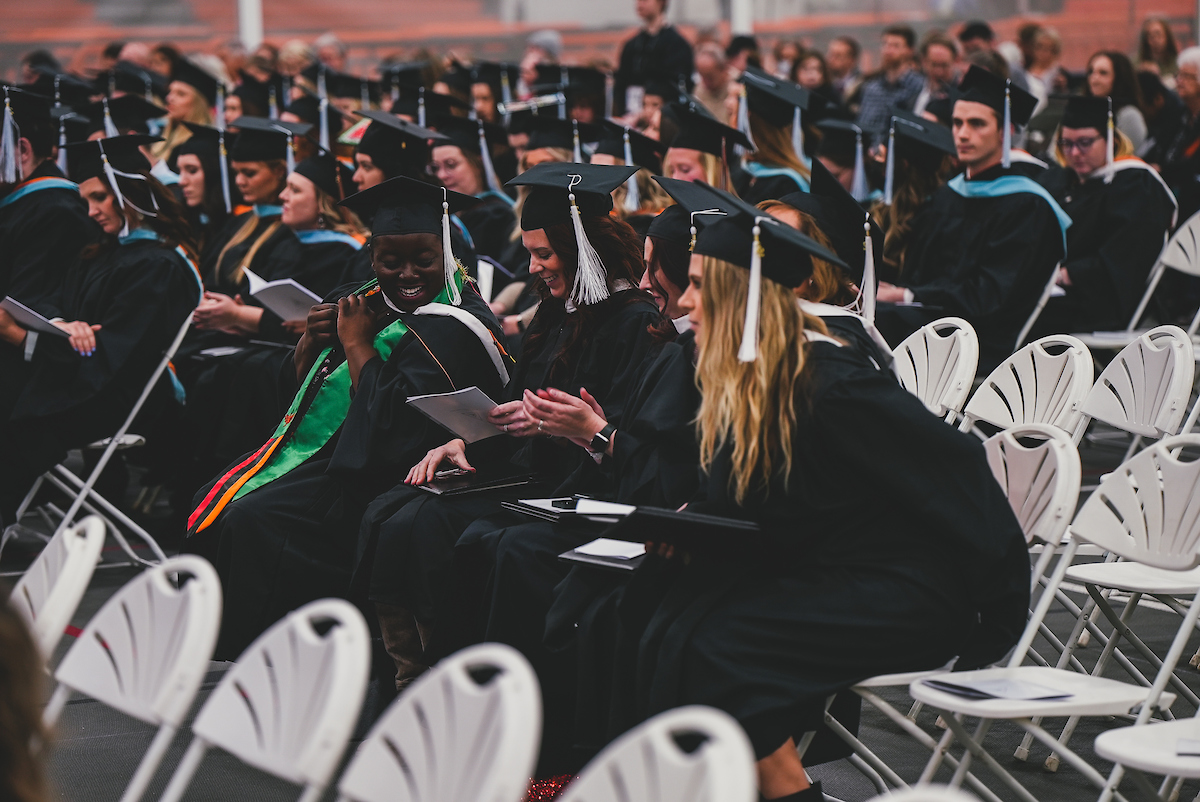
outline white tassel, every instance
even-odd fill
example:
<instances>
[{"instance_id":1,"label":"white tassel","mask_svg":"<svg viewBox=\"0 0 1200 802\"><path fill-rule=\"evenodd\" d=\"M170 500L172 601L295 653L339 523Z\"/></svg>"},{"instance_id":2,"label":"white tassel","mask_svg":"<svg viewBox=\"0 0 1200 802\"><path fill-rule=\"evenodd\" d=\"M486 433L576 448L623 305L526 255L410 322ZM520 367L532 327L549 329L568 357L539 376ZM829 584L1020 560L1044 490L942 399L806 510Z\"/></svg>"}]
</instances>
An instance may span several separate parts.
<instances>
[{"instance_id":1,"label":"white tassel","mask_svg":"<svg viewBox=\"0 0 1200 802\"><path fill-rule=\"evenodd\" d=\"M319 135L319 144L322 150L326 151L330 151L330 142L328 126L328 106L329 102L327 98L321 97L319 105L319 124L320 128Z\"/></svg>"},{"instance_id":2,"label":"white tassel","mask_svg":"<svg viewBox=\"0 0 1200 802\"><path fill-rule=\"evenodd\" d=\"M801 108L798 106L794 108L792 128L792 146L797 157L803 160L804 156L804 140L801 113Z\"/></svg>"},{"instance_id":3,"label":"white tassel","mask_svg":"<svg viewBox=\"0 0 1200 802\"><path fill-rule=\"evenodd\" d=\"M612 73L605 73L605 118L613 118L614 94L614 77Z\"/></svg>"},{"instance_id":4,"label":"white tassel","mask_svg":"<svg viewBox=\"0 0 1200 802\"><path fill-rule=\"evenodd\" d=\"M104 129L106 138L119 136L119 132L112 118L109 107L109 98L103 98L102 103L104 112Z\"/></svg>"},{"instance_id":5,"label":"white tassel","mask_svg":"<svg viewBox=\"0 0 1200 802\"><path fill-rule=\"evenodd\" d=\"M748 100L744 84L740 90L738 99L737 120L737 129L744 134L750 144L749 149L739 144L734 146L735 154L743 157L757 149L752 136L749 118Z\"/></svg>"},{"instance_id":6,"label":"white tassel","mask_svg":"<svg viewBox=\"0 0 1200 802\"><path fill-rule=\"evenodd\" d=\"M851 194L855 200L861 203L868 198L869 192L866 180L862 129L856 129L855 163L851 189Z\"/></svg>"},{"instance_id":7,"label":"white tassel","mask_svg":"<svg viewBox=\"0 0 1200 802\"><path fill-rule=\"evenodd\" d=\"M583 225L575 194L570 190L583 179L578 175L571 175L569 190L570 213L577 243L578 251L577 270L570 298L578 306L594 304L604 300L609 297L606 268L588 239Z\"/></svg>"},{"instance_id":8,"label":"white tassel","mask_svg":"<svg viewBox=\"0 0 1200 802\"><path fill-rule=\"evenodd\" d=\"M289 132L287 144L286 159L286 166L287 174L290 175L294 172L296 164L294 140Z\"/></svg>"},{"instance_id":9,"label":"white tassel","mask_svg":"<svg viewBox=\"0 0 1200 802\"><path fill-rule=\"evenodd\" d=\"M394 79L391 88L391 98L392 108L394 108L400 99L400 88L397 79Z\"/></svg>"},{"instance_id":10,"label":"white tassel","mask_svg":"<svg viewBox=\"0 0 1200 802\"><path fill-rule=\"evenodd\" d=\"M59 170L66 176L68 162L66 144L65 117L59 117L58 149L56 157L56 163Z\"/></svg>"},{"instance_id":11,"label":"white tassel","mask_svg":"<svg viewBox=\"0 0 1200 802\"><path fill-rule=\"evenodd\" d=\"M562 87L562 100L559 104L559 119L567 120L567 113L566 92L569 85L569 74L567 68L564 66L560 68L560 83ZM576 157L576 163L582 160Z\"/></svg>"},{"instance_id":12,"label":"white tassel","mask_svg":"<svg viewBox=\"0 0 1200 802\"><path fill-rule=\"evenodd\" d=\"M758 221L763 218L756 218L752 231L753 241L749 282L742 340L738 354L739 361L744 363L756 361L758 353L758 335L761 299L762 265L763 250L760 241L761 228Z\"/></svg>"},{"instance_id":13,"label":"white tassel","mask_svg":"<svg viewBox=\"0 0 1200 802\"><path fill-rule=\"evenodd\" d=\"M215 112L216 122L216 126L219 131L225 130L225 88L222 83L218 81Z\"/></svg>"},{"instance_id":14,"label":"white tassel","mask_svg":"<svg viewBox=\"0 0 1200 802\"><path fill-rule=\"evenodd\" d=\"M418 107L418 125L422 127L426 127L426 118L425 95L424 97L425 90L423 86L419 88Z\"/></svg>"},{"instance_id":15,"label":"white tassel","mask_svg":"<svg viewBox=\"0 0 1200 802\"><path fill-rule=\"evenodd\" d=\"M895 134L895 124L894 118L890 125L885 170L884 204L890 205L893 203L894 187Z\"/></svg>"},{"instance_id":16,"label":"white tassel","mask_svg":"<svg viewBox=\"0 0 1200 802\"><path fill-rule=\"evenodd\" d=\"M861 308L861 315L869 323L873 324L875 319L877 287L875 266L869 214L866 214L864 225L864 266L860 290L862 299Z\"/></svg>"},{"instance_id":17,"label":"white tassel","mask_svg":"<svg viewBox=\"0 0 1200 802\"><path fill-rule=\"evenodd\" d=\"M627 178L626 185L627 192L625 201L627 210L631 213L636 213L640 207L640 201L637 183L637 172ZM626 165L633 165L634 163L632 152L631 140L628 128L625 128L623 136L624 160Z\"/></svg>"},{"instance_id":18,"label":"white tassel","mask_svg":"<svg viewBox=\"0 0 1200 802\"><path fill-rule=\"evenodd\" d=\"M501 186L494 168L490 152L490 148L486 138L484 123L480 120L478 124L479 143L482 162L485 174L486 183L489 189L495 192L502 192Z\"/></svg>"},{"instance_id":19,"label":"white tassel","mask_svg":"<svg viewBox=\"0 0 1200 802\"><path fill-rule=\"evenodd\" d=\"M507 67L501 70L500 78L501 82L501 94L502 100L506 107L512 100L512 90ZM510 125L512 116L510 113L506 113L504 117L506 129Z\"/></svg>"},{"instance_id":20,"label":"white tassel","mask_svg":"<svg viewBox=\"0 0 1200 802\"><path fill-rule=\"evenodd\" d=\"M578 127L578 122L573 120L572 122L573 132L573 161L576 163L582 163L583 161L580 138Z\"/></svg>"},{"instance_id":21,"label":"white tassel","mask_svg":"<svg viewBox=\"0 0 1200 802\"><path fill-rule=\"evenodd\" d=\"M1111 184L1115 173L1114 168L1115 158L1114 127L1115 129L1112 105L1112 97L1107 97L1108 103L1107 130L1106 131L1106 174L1104 180L1104 184Z\"/></svg>"},{"instance_id":22,"label":"white tassel","mask_svg":"<svg viewBox=\"0 0 1200 802\"><path fill-rule=\"evenodd\" d=\"M1010 82L1006 80L1005 88L1004 117L1003 123L1004 125L1002 147L1002 166L1008 169L1011 165L1012 131L1011 118L1011 111Z\"/></svg>"},{"instance_id":23,"label":"white tassel","mask_svg":"<svg viewBox=\"0 0 1200 802\"><path fill-rule=\"evenodd\" d=\"M322 64L318 67L317 80L317 95L319 99L327 99L326 78L325 73L326 67Z\"/></svg>"},{"instance_id":24,"label":"white tassel","mask_svg":"<svg viewBox=\"0 0 1200 802\"><path fill-rule=\"evenodd\" d=\"M457 306L461 305L461 295L454 277L458 269L458 264L453 253L451 237L451 226L449 208L445 187L443 189L444 200L442 206L443 211L441 227L443 254L443 265L447 288L452 305Z\"/></svg>"},{"instance_id":25,"label":"white tassel","mask_svg":"<svg viewBox=\"0 0 1200 802\"><path fill-rule=\"evenodd\" d=\"M225 140L225 135L223 131L219 133L219 166L221 178L224 203L227 214L232 213L231 195L228 168L228 158Z\"/></svg>"},{"instance_id":26,"label":"white tassel","mask_svg":"<svg viewBox=\"0 0 1200 802\"><path fill-rule=\"evenodd\" d=\"M6 86L2 128L0 135L0 183L13 184L23 180L23 173L18 156L19 129L13 115L7 87Z\"/></svg>"},{"instance_id":27,"label":"white tassel","mask_svg":"<svg viewBox=\"0 0 1200 802\"><path fill-rule=\"evenodd\" d=\"M274 84L268 86L269 100L268 113L269 119L277 120L279 116L278 98Z\"/></svg>"},{"instance_id":28,"label":"white tassel","mask_svg":"<svg viewBox=\"0 0 1200 802\"><path fill-rule=\"evenodd\" d=\"M99 146L102 162L102 166L109 184L116 199L116 204L122 216L123 224L120 232L120 236L125 236L129 234L128 213L125 207L125 202L119 187L114 169L111 165L104 150L103 141L101 140Z\"/></svg>"},{"instance_id":29,"label":"white tassel","mask_svg":"<svg viewBox=\"0 0 1200 802\"><path fill-rule=\"evenodd\" d=\"M54 77L54 107L59 109L62 105L61 101L60 82L61 75L56 74Z\"/></svg>"},{"instance_id":30,"label":"white tassel","mask_svg":"<svg viewBox=\"0 0 1200 802\"><path fill-rule=\"evenodd\" d=\"M144 98L147 102L154 103L154 98L152 88L152 81L148 73L143 72L144 90Z\"/></svg>"}]
</instances>

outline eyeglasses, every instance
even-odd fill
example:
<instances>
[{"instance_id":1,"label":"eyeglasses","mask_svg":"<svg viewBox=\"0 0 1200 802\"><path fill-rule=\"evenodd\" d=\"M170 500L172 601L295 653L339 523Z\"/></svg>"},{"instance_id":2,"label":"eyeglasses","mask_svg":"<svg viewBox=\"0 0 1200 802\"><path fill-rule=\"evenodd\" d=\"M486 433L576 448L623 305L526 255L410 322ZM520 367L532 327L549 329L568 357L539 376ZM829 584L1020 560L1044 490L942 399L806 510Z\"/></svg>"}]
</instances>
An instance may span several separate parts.
<instances>
[{"instance_id":1,"label":"eyeglasses","mask_svg":"<svg viewBox=\"0 0 1200 802\"><path fill-rule=\"evenodd\" d=\"M1074 149L1084 152L1090 150L1095 143L1100 140L1098 137L1085 137L1074 140L1062 139L1058 139L1058 145L1063 152L1067 152Z\"/></svg>"}]
</instances>

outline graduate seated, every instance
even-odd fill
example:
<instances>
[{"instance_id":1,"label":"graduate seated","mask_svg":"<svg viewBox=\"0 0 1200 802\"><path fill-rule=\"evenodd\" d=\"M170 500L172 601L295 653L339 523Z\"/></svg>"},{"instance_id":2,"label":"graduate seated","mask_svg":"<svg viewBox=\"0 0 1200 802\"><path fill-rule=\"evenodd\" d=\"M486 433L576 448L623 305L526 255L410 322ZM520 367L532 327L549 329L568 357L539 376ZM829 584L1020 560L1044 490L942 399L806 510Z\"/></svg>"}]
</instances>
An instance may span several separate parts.
<instances>
[{"instance_id":1,"label":"graduate seated","mask_svg":"<svg viewBox=\"0 0 1200 802\"><path fill-rule=\"evenodd\" d=\"M466 208L474 199L399 176L348 198L342 207L371 217L375 223L370 249L377 279L335 291L332 302L314 306L288 366L301 386L272 435L256 450L239 458L196 495L188 524L185 550L205 556L216 566L224 585L224 618L216 654L232 659L266 628L295 608L322 596L348 596L359 522L369 501L400 480L427 451L446 439L443 431L406 402L412 396L450 392L475 386L497 398L508 380L509 358L498 346L499 330L494 317L465 275L463 266L445 245L449 240L449 212Z\"/></svg>"},{"instance_id":2,"label":"graduate seated","mask_svg":"<svg viewBox=\"0 0 1200 802\"><path fill-rule=\"evenodd\" d=\"M1034 336L1055 333L1087 332L1122 329L1127 325L1144 292L1149 272L1177 218L1176 199L1156 170L1134 155L1130 139L1113 125L1111 99L1103 97L1072 97L1068 102L1058 134L1055 152L1059 165L1045 172L1039 180L1074 221L1067 234L1068 254L1059 271L1057 282L1063 293L1051 297L1034 331Z\"/></svg>"},{"instance_id":3,"label":"graduate seated","mask_svg":"<svg viewBox=\"0 0 1200 802\"><path fill-rule=\"evenodd\" d=\"M0 310L0 347L20 355L33 368L20 386L6 385L5 396L14 399L0 428L0 518L9 521L21 499L37 477L67 456L67 452L116 433L184 322L199 302L201 290L194 249L182 209L170 192L149 175L150 164L139 148L157 139L139 134L68 145L69 169L79 181L79 192L88 204L89 215L105 232L100 242L87 248L69 271L61 290L61 318L53 323L65 336L25 329ZM165 373L141 413L140 420L149 420L176 399Z\"/></svg>"},{"instance_id":4,"label":"graduate seated","mask_svg":"<svg viewBox=\"0 0 1200 802\"><path fill-rule=\"evenodd\" d=\"M936 192L927 209L913 220L899 284L880 284L877 325L893 347L922 325L945 316L963 317L977 330L980 347L979 372L984 375L1020 346L1015 340L1035 308L1058 263L1064 258L1070 219L1044 187L1013 169L1009 144L1012 131L1004 131L1004 121L1010 119L1013 125L1025 125L1037 102L1033 95L974 65L962 81L953 112L953 129L958 158L965 171Z\"/></svg>"}]
</instances>

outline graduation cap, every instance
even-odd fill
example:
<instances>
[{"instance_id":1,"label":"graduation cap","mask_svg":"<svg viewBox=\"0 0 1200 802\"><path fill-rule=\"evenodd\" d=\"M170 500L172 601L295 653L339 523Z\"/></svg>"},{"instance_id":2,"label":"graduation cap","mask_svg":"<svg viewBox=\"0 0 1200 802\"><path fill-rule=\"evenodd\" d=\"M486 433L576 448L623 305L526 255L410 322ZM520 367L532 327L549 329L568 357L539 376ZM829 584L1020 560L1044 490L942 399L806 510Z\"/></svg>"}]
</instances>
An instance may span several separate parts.
<instances>
[{"instance_id":1,"label":"graduation cap","mask_svg":"<svg viewBox=\"0 0 1200 802\"><path fill-rule=\"evenodd\" d=\"M461 268L452 250L450 222L450 214L459 212L479 202L476 198L403 176L398 176L350 196L339 203L365 219L372 219L372 236L399 235L418 233L441 234L444 271L451 303L456 306L461 303L461 296L453 277Z\"/></svg>"},{"instance_id":2,"label":"graduation cap","mask_svg":"<svg viewBox=\"0 0 1200 802\"><path fill-rule=\"evenodd\" d=\"M609 296L606 268L588 239L582 221L583 217L606 217L613 208L611 192L638 171L636 166L615 166L551 162L536 165L508 182L508 186L528 186L532 189L524 201L520 224L523 231L537 230L565 223L573 224L578 250L578 265L570 299L577 305L588 305L602 301Z\"/></svg>"},{"instance_id":3,"label":"graduation cap","mask_svg":"<svg viewBox=\"0 0 1200 802\"><path fill-rule=\"evenodd\" d=\"M854 168L851 190L851 194L856 201L861 202L867 199L869 191L865 170L864 149L864 131L853 121L831 118L827 118L816 123L823 135L817 151L818 155L826 155L839 164L852 163Z\"/></svg>"},{"instance_id":4,"label":"graduation cap","mask_svg":"<svg viewBox=\"0 0 1200 802\"><path fill-rule=\"evenodd\" d=\"M1022 126L1028 122L1037 104L1036 97L1015 85L1009 80L996 75L976 65L972 65L960 83L958 100L982 103L995 111L1002 122L1003 130L1002 165L1006 168L1010 166L1011 138L1013 125Z\"/></svg>"},{"instance_id":5,"label":"graduation cap","mask_svg":"<svg viewBox=\"0 0 1200 802\"><path fill-rule=\"evenodd\" d=\"M94 93L105 94L111 96L118 92L142 95L147 101L154 102L155 98L165 98L169 88L169 81L161 75L145 69L129 61L119 61L109 70L100 73L94 81Z\"/></svg>"},{"instance_id":6,"label":"graduation cap","mask_svg":"<svg viewBox=\"0 0 1200 802\"><path fill-rule=\"evenodd\" d=\"M451 90L456 91L465 96L469 96L473 79L470 69L455 61L446 70L439 78L439 82L446 84Z\"/></svg>"},{"instance_id":7,"label":"graduation cap","mask_svg":"<svg viewBox=\"0 0 1200 802\"><path fill-rule=\"evenodd\" d=\"M798 155L803 153L802 111L808 109L814 95L796 83L776 78L753 66L748 66L739 80L744 86L743 98L739 99L738 128L749 136L749 125L748 112L752 111L771 125L781 128L791 123L793 148Z\"/></svg>"},{"instance_id":8,"label":"graduation cap","mask_svg":"<svg viewBox=\"0 0 1200 802\"><path fill-rule=\"evenodd\" d=\"M223 130L194 123L183 122L192 135L172 149L168 165L174 172L178 172L177 165L179 155L193 154L216 160L219 166L223 198L227 214L232 211L232 195L230 187L229 164L230 156L226 143L235 136ZM210 180L206 175L205 180Z\"/></svg>"},{"instance_id":9,"label":"graduation cap","mask_svg":"<svg viewBox=\"0 0 1200 802\"><path fill-rule=\"evenodd\" d=\"M352 186L353 171L331 153L322 152L297 163L294 172L309 179L322 191L338 202L346 198L346 189Z\"/></svg>"},{"instance_id":10,"label":"graduation cap","mask_svg":"<svg viewBox=\"0 0 1200 802\"><path fill-rule=\"evenodd\" d=\"M757 360L761 301L761 282L764 277L790 288L796 288L812 274L812 256L843 268L848 267L834 252L768 214L723 191L701 184L704 190L713 194L717 205L729 211L729 215L704 227L698 234L693 253L720 259L750 271L749 284L742 339L738 354L739 361L750 362Z\"/></svg>"},{"instance_id":11,"label":"graduation cap","mask_svg":"<svg viewBox=\"0 0 1200 802\"><path fill-rule=\"evenodd\" d=\"M491 145L496 144L507 144L507 134L502 127L482 121L453 116L441 116L434 120L435 129L450 141L442 144L452 144L467 152L472 152L479 155L483 164L485 181L488 189L498 192L502 191L501 184L496 174L491 154Z\"/></svg>"},{"instance_id":12,"label":"graduation cap","mask_svg":"<svg viewBox=\"0 0 1200 802\"><path fill-rule=\"evenodd\" d=\"M1105 183L1111 183L1114 173L1111 169L1114 162L1115 147L1113 106L1111 97L1073 96L1068 99L1059 127L1073 129L1092 128L1106 133L1106 168Z\"/></svg>"},{"instance_id":13,"label":"graduation cap","mask_svg":"<svg viewBox=\"0 0 1200 802\"><path fill-rule=\"evenodd\" d=\"M371 110L355 112L371 121L356 147L357 151L366 155L390 178L408 172L419 172L424 170L430 159L430 142L449 142L449 137L399 118L393 113Z\"/></svg>"},{"instance_id":14,"label":"graduation cap","mask_svg":"<svg viewBox=\"0 0 1200 802\"><path fill-rule=\"evenodd\" d=\"M320 146L329 149L331 141L341 132L345 124L345 117L341 112L330 104L327 98L319 98L312 94L306 93L287 106L283 111L293 114L302 121L317 127L317 141Z\"/></svg>"},{"instance_id":15,"label":"graduation cap","mask_svg":"<svg viewBox=\"0 0 1200 802\"><path fill-rule=\"evenodd\" d=\"M89 82L70 74L57 71L43 66L34 68L38 74L33 83L23 85L19 88L52 98L55 107L65 106L81 106L88 103L95 90Z\"/></svg>"},{"instance_id":16,"label":"graduation cap","mask_svg":"<svg viewBox=\"0 0 1200 802\"><path fill-rule=\"evenodd\" d=\"M306 135L313 128L309 123L293 123L250 116L242 116L237 119L238 135L234 142L230 155L231 161L268 161L281 159L286 161L288 174L295 169L295 147L293 137Z\"/></svg>"},{"instance_id":17,"label":"graduation cap","mask_svg":"<svg viewBox=\"0 0 1200 802\"><path fill-rule=\"evenodd\" d=\"M399 98L394 101L391 110L392 115L401 114L414 118L419 126L426 126L429 119L435 116L450 116L455 109L466 111L470 109L470 105L454 96L433 92L422 86L414 88L402 88Z\"/></svg>"},{"instance_id":18,"label":"graduation cap","mask_svg":"<svg viewBox=\"0 0 1200 802\"><path fill-rule=\"evenodd\" d=\"M91 129L91 120L85 116L64 105L50 109L50 114L58 123L58 148L56 163L60 171L69 178L66 145L69 141L77 141L86 139Z\"/></svg>"},{"instance_id":19,"label":"graduation cap","mask_svg":"<svg viewBox=\"0 0 1200 802\"><path fill-rule=\"evenodd\" d=\"M643 88L644 95L658 97L662 99L664 105L671 103L687 103L690 87L690 81L686 76L680 75L677 79L673 79L669 76L660 75L650 77L645 80Z\"/></svg>"},{"instance_id":20,"label":"graduation cap","mask_svg":"<svg viewBox=\"0 0 1200 802\"><path fill-rule=\"evenodd\" d=\"M204 97L210 107L216 107L218 114L218 125L223 124L219 121L223 114L223 98L225 88L222 81L200 66L185 58L179 60L175 65L171 78L171 82L178 81L184 83L192 87Z\"/></svg>"},{"instance_id":21,"label":"graduation cap","mask_svg":"<svg viewBox=\"0 0 1200 802\"><path fill-rule=\"evenodd\" d=\"M472 83L484 83L490 86L494 97L497 102L510 103L513 97L513 92L519 76L519 65L507 63L489 62L478 62L472 66L471 71Z\"/></svg>"},{"instance_id":22,"label":"graduation cap","mask_svg":"<svg viewBox=\"0 0 1200 802\"><path fill-rule=\"evenodd\" d=\"M300 77L306 79L315 89L318 98L324 99L330 96L329 88L327 84L328 78L336 73L318 59L299 73Z\"/></svg>"},{"instance_id":23,"label":"graduation cap","mask_svg":"<svg viewBox=\"0 0 1200 802\"><path fill-rule=\"evenodd\" d=\"M957 89L953 87L949 87L944 96L932 98L925 107L925 112L933 115L942 126L948 129L952 127L953 107L959 96Z\"/></svg>"},{"instance_id":24,"label":"graduation cap","mask_svg":"<svg viewBox=\"0 0 1200 802\"><path fill-rule=\"evenodd\" d=\"M66 144L69 172L78 184L96 177L103 177L115 196L118 207L128 206L146 217L157 217L158 205L146 182L151 165L139 148L162 140L161 138L144 134L134 134ZM133 181L140 181L150 202L142 205L153 208L143 208L128 199L128 191L133 188L128 184L124 194L117 177ZM129 233L128 216L124 216L121 236Z\"/></svg>"},{"instance_id":25,"label":"graduation cap","mask_svg":"<svg viewBox=\"0 0 1200 802\"><path fill-rule=\"evenodd\" d=\"M632 128L611 120L606 120L601 123L600 139L594 152L620 158L627 165L635 165L657 175L662 173L662 157L665 153L667 147L659 141L646 136ZM640 207L640 200L637 186L636 173L627 180L626 206L630 212L636 212Z\"/></svg>"},{"instance_id":26,"label":"graduation cap","mask_svg":"<svg viewBox=\"0 0 1200 802\"><path fill-rule=\"evenodd\" d=\"M423 61L414 61L410 62L396 62L379 66L382 77L381 86L384 91L389 92L393 103L399 100L402 89L416 89L426 85L427 74L430 70L430 63Z\"/></svg>"},{"instance_id":27,"label":"graduation cap","mask_svg":"<svg viewBox=\"0 0 1200 802\"><path fill-rule=\"evenodd\" d=\"M728 215L729 211L720 207L717 199L700 183L655 176L654 180L676 201L676 205L665 209L651 221L647 235L662 238L687 247L690 252L695 246L699 226Z\"/></svg>"},{"instance_id":28,"label":"graduation cap","mask_svg":"<svg viewBox=\"0 0 1200 802\"><path fill-rule=\"evenodd\" d=\"M575 162L583 163L582 142L595 142L600 136L600 129L599 125L538 115L530 119L527 126L530 134L527 150L546 148L559 148L572 151Z\"/></svg>"},{"instance_id":29,"label":"graduation cap","mask_svg":"<svg viewBox=\"0 0 1200 802\"><path fill-rule=\"evenodd\" d=\"M923 156L940 162L946 153L954 156L957 152L952 133L941 125L904 110L893 109L888 124L888 152L885 171L884 203L891 205L893 199L894 181L894 166L898 148L904 151L905 158L912 160Z\"/></svg>"},{"instance_id":30,"label":"graduation cap","mask_svg":"<svg viewBox=\"0 0 1200 802\"><path fill-rule=\"evenodd\" d=\"M328 71L325 75L325 84L328 97L355 99L360 101L363 108L367 108L372 102L378 103L382 94L382 86L379 81L338 72Z\"/></svg>"},{"instance_id":31,"label":"graduation cap","mask_svg":"<svg viewBox=\"0 0 1200 802\"><path fill-rule=\"evenodd\" d=\"M739 145L748 148L752 147L749 138L737 129L722 123L707 113L679 104L672 104L667 108L678 124L679 132L670 144L670 148L682 148L696 150L718 156L725 160L728 146Z\"/></svg>"},{"instance_id":32,"label":"graduation cap","mask_svg":"<svg viewBox=\"0 0 1200 802\"><path fill-rule=\"evenodd\" d=\"M165 108L149 102L139 95L128 94L113 98L103 98L98 101L80 107L79 111L91 120L93 127L88 133L100 130L104 131L106 138L133 131L140 133L149 133L148 121L164 117L167 112Z\"/></svg>"},{"instance_id":33,"label":"graduation cap","mask_svg":"<svg viewBox=\"0 0 1200 802\"><path fill-rule=\"evenodd\" d=\"M282 84L277 88L270 82L261 82L249 75L243 73L242 82L231 92L242 100L243 114L251 114L257 116L265 115L275 120L278 116L278 106L277 93Z\"/></svg>"},{"instance_id":34,"label":"graduation cap","mask_svg":"<svg viewBox=\"0 0 1200 802\"><path fill-rule=\"evenodd\" d=\"M19 150L20 129L27 126L31 128L50 123L52 119L50 113L51 102L49 98L8 85L3 85L4 101L3 115L0 119L0 183L16 183L24 179L20 165Z\"/></svg>"}]
</instances>

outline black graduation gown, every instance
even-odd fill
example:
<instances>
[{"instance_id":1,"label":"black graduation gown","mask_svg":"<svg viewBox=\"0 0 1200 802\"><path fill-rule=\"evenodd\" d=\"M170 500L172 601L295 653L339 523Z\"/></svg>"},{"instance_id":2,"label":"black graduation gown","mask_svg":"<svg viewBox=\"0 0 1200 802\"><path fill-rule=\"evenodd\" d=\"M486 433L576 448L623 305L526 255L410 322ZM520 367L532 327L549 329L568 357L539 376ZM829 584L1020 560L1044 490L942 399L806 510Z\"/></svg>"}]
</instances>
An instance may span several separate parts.
<instances>
[{"instance_id":1,"label":"black graduation gown","mask_svg":"<svg viewBox=\"0 0 1200 802\"><path fill-rule=\"evenodd\" d=\"M1130 168L1116 172L1110 185L1097 176L1080 184L1073 170L1059 167L1046 171L1039 179L1074 221L1068 232L1068 256L1064 264L1071 281L1063 297L1052 297L1037 324L1034 335L1122 329L1127 324L1146 288L1147 277L1161 250L1165 235L1169 232L1175 207L1165 187L1146 169Z\"/></svg>"},{"instance_id":2,"label":"black graduation gown","mask_svg":"<svg viewBox=\"0 0 1200 802\"><path fill-rule=\"evenodd\" d=\"M468 580L457 591L453 549L462 532L476 519L497 515L502 522L500 501L520 495L586 493L599 495L610 491L611 480L581 447L544 438L494 438L469 446L467 459L480 471L512 472L533 471L540 481L511 492L499 491L444 498L401 484L380 496L367 509L360 532L360 579L370 600L410 609L423 624L446 624L452 600L462 610L472 610L473 602L454 597L473 585ZM546 334L535 351L523 354L513 372L506 398L516 400L525 389L554 387L577 396L583 386L599 400L610 422L620 427L629 397L654 341L647 328L661 318L656 306L631 289L613 295L584 339L573 362L566 368L551 365L576 324L577 318L542 307L529 332ZM467 612L462 627L474 624L474 612Z\"/></svg>"},{"instance_id":3,"label":"black graduation gown","mask_svg":"<svg viewBox=\"0 0 1200 802\"><path fill-rule=\"evenodd\" d=\"M707 704L730 712L747 731L759 759L818 724L827 697L871 675L936 667L958 654L963 668L998 660L1021 635L1028 607L1029 563L1023 535L976 439L946 425L852 350L819 341L808 346L808 386L793 434L793 468L786 486L779 475L739 506L729 494L730 453L720 452L691 510L756 521L764 530L763 546L734 546L720 555L697 553L687 565L647 556L620 599L604 598L609 615L587 609L551 618L549 637L578 642L582 676L605 684L578 688L581 710L593 709L593 718L578 723L604 729L578 732L580 742L599 745L653 714L684 704ZM611 672L585 670L584 658L617 655ZM606 708L595 709L595 699L610 700Z\"/></svg>"},{"instance_id":4,"label":"black graduation gown","mask_svg":"<svg viewBox=\"0 0 1200 802\"><path fill-rule=\"evenodd\" d=\"M945 316L960 316L972 324L979 336L981 376L1013 352L1016 337L1034 309L1057 264L1063 257L1063 234L1051 206L1041 197L1026 191L998 197L964 198L947 185L937 191L926 209L913 221L902 282L925 308L901 307L881 303L877 315L877 325L893 347L919 326ZM972 180L987 181L1012 173L998 166L981 173Z\"/></svg>"},{"instance_id":5,"label":"black graduation gown","mask_svg":"<svg viewBox=\"0 0 1200 802\"><path fill-rule=\"evenodd\" d=\"M70 348L66 339L44 334L39 337L31 359L32 373L17 400L10 419L0 426L0 452L5 453L0 481L5 507L15 493L17 503L34 478L64 458L68 450L113 434L127 415L185 319L199 302L199 283L193 269L177 252L151 240L137 240L110 248L93 259L81 261L72 268L62 292L62 317L103 326L96 333L96 352L84 358ZM138 419L149 421L173 397L165 374ZM12 511L0 508L0 516Z\"/></svg>"},{"instance_id":6,"label":"black graduation gown","mask_svg":"<svg viewBox=\"0 0 1200 802\"><path fill-rule=\"evenodd\" d=\"M363 366L346 419L328 444L291 472L227 505L212 524L186 541L185 550L208 557L222 576L225 612L217 651L218 659L233 659L259 634L291 610L319 597L348 595L355 553L355 534L365 505L376 495L399 480L430 449L445 442L445 432L406 402L409 397L477 386L492 397L499 396L503 385L493 362L476 335L456 319L434 315L404 315L411 332L402 337L386 361L376 357ZM461 308L473 314L499 339L500 328L490 310L474 289L466 288ZM196 507L207 493L207 487L196 496ZM339 348L335 361L345 360ZM289 358L286 368L295 371Z\"/></svg>"},{"instance_id":7,"label":"black graduation gown","mask_svg":"<svg viewBox=\"0 0 1200 802\"><path fill-rule=\"evenodd\" d=\"M614 114L619 115L625 112L626 88L630 86L644 86L647 81L653 79L664 79L673 84L681 77L690 78L694 70L693 50L687 39L672 25L666 25L657 33L652 35L647 30L641 30L622 45L618 68L614 78L613 96Z\"/></svg>"},{"instance_id":8,"label":"black graduation gown","mask_svg":"<svg viewBox=\"0 0 1200 802\"><path fill-rule=\"evenodd\" d=\"M469 234L477 255L484 256L500 261L507 251L517 220L511 204L493 195L488 194L480 197L481 202L457 215Z\"/></svg>"}]
</instances>

